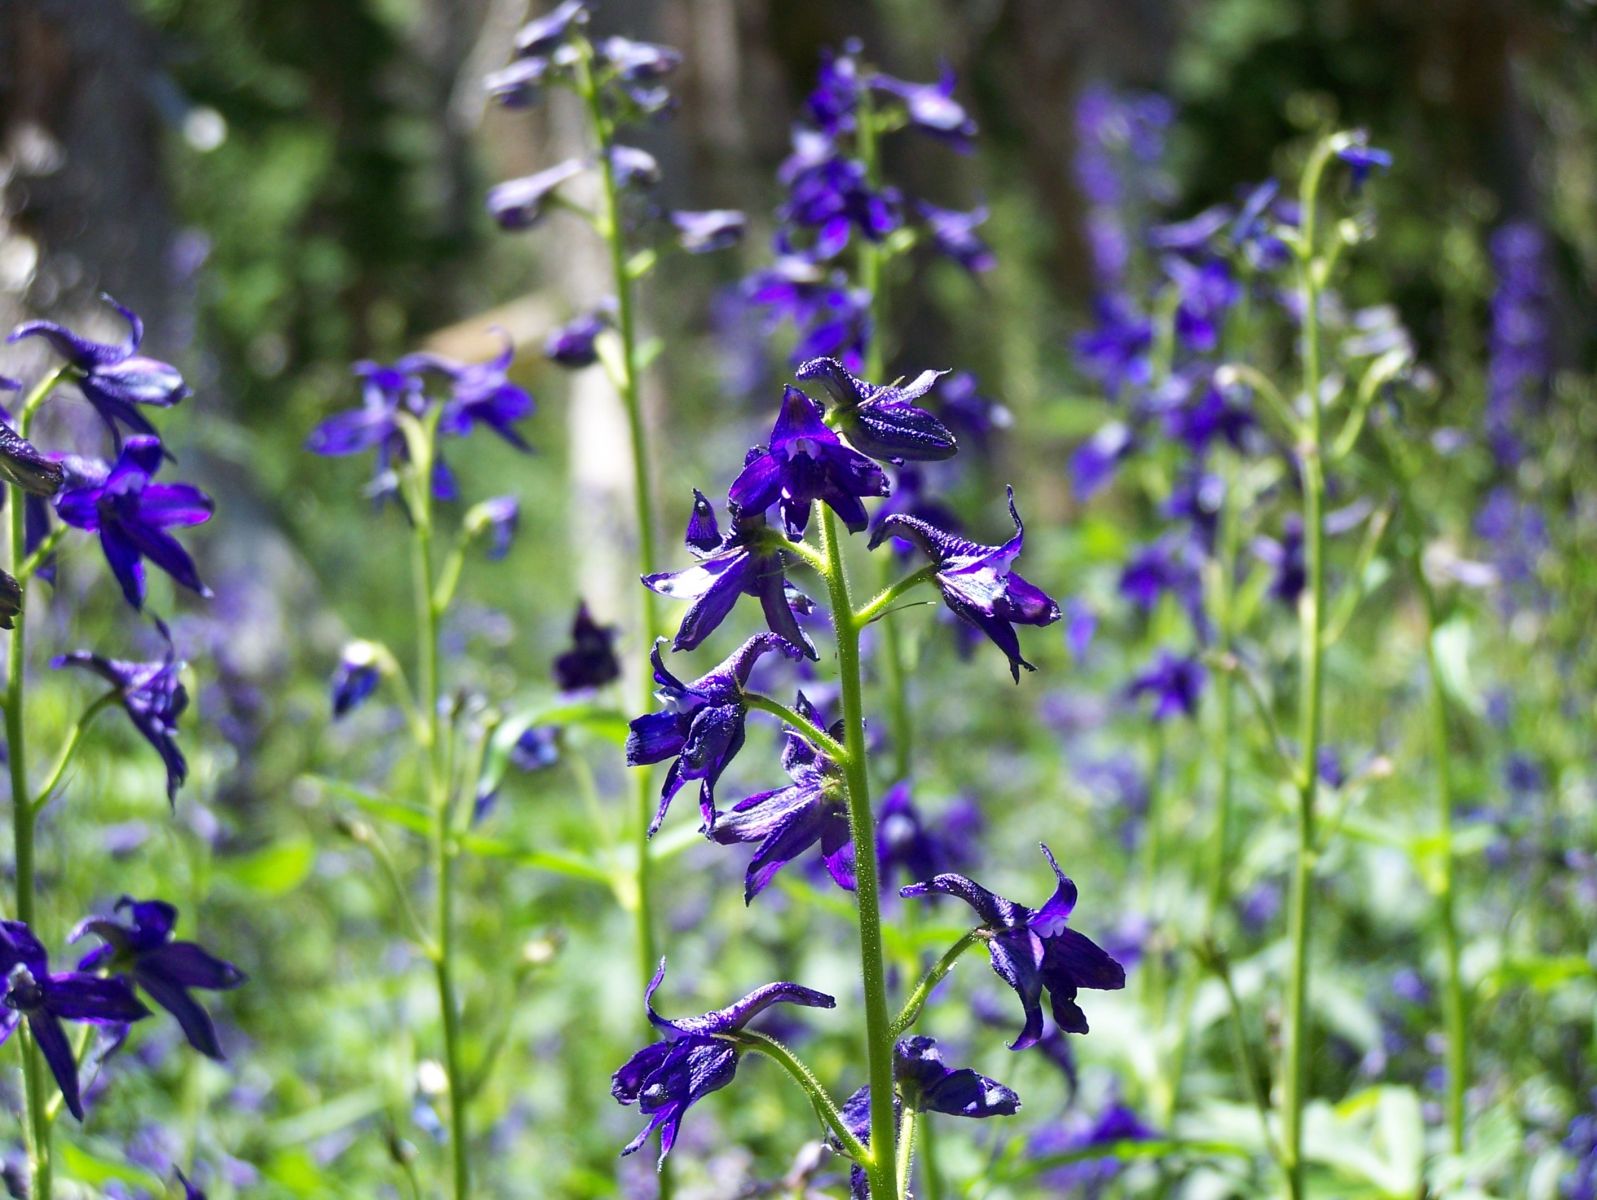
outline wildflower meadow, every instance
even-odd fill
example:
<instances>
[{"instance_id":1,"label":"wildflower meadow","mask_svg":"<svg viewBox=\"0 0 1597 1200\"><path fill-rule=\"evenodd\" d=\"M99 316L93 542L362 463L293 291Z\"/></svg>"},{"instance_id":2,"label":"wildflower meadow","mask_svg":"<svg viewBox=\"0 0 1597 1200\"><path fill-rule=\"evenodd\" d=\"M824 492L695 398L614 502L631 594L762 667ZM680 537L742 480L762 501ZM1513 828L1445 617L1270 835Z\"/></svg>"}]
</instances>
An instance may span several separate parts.
<instances>
[{"instance_id":1,"label":"wildflower meadow","mask_svg":"<svg viewBox=\"0 0 1597 1200\"><path fill-rule=\"evenodd\" d=\"M285 1197L1020 1200L1027 1198L1597 1200L1597 22L1584 0L1456 4L975 0L5 0L0 5L0 531L3 745L10 811L0 849L0 1184L17 1200Z\"/></svg>"}]
</instances>

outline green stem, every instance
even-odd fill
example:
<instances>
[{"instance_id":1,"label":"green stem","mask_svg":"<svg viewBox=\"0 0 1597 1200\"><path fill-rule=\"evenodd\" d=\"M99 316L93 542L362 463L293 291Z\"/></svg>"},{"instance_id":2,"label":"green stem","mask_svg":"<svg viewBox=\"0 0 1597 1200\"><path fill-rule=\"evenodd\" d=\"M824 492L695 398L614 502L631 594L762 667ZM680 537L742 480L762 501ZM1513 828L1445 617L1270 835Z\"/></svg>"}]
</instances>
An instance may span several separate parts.
<instances>
[{"instance_id":1,"label":"green stem","mask_svg":"<svg viewBox=\"0 0 1597 1200\"><path fill-rule=\"evenodd\" d=\"M930 1113L922 1114L919 1129L922 1185L921 1200L942 1200L945 1189L937 1163L935 1148L934 1124Z\"/></svg>"},{"instance_id":2,"label":"green stem","mask_svg":"<svg viewBox=\"0 0 1597 1200\"><path fill-rule=\"evenodd\" d=\"M441 686L439 667L440 609L436 603L431 494L432 451L436 428L436 417L424 429L424 453L413 456L413 566L418 645L418 699L423 708L429 809L433 818L429 846L435 886L434 974L440 1014L448 1092L452 1193L455 1200L466 1200L470 1193L470 1152L466 1105L467 1083L463 1067L459 1008L455 980L454 947L454 896L456 848L452 832L452 790L446 737L452 737L452 726L446 730L440 710Z\"/></svg>"},{"instance_id":3,"label":"green stem","mask_svg":"<svg viewBox=\"0 0 1597 1200\"><path fill-rule=\"evenodd\" d=\"M1299 447L1307 585L1300 599L1300 675L1297 848L1294 862L1289 927L1291 961L1283 1043L1282 1094L1283 1122L1283 1156L1289 1195L1298 1200L1305 1195L1306 1174L1302 1151L1303 1113L1307 1092L1309 963L1311 948L1311 896L1314 880L1318 764L1323 722L1323 624L1325 584L1323 501L1324 497L1320 320L1321 277L1314 247L1319 183L1331 152L1327 143L1319 145L1309 163L1301 186L1302 243L1299 249L1299 275L1303 301L1302 370L1307 417Z\"/></svg>"},{"instance_id":4,"label":"green stem","mask_svg":"<svg viewBox=\"0 0 1597 1200\"><path fill-rule=\"evenodd\" d=\"M15 916L19 921L35 927L35 831L37 812L28 783L25 733L26 593L20 611L16 612L8 639L7 683L5 697L5 723L11 791L15 868ZM53 1161L44 1067L27 1023L22 1021L17 1040L22 1060L27 1114L23 1126L34 1200L50 1200L53 1188ZM13 488L9 497L6 565L15 573L21 569L25 539L25 498L21 489ZM61 375L60 369L47 373L25 399L19 421L19 433L26 439L34 412Z\"/></svg>"},{"instance_id":5,"label":"green stem","mask_svg":"<svg viewBox=\"0 0 1597 1200\"><path fill-rule=\"evenodd\" d=\"M641 575L655 574L658 566L650 456L640 386L633 276L628 267L619 188L611 156L614 132L595 76L591 46L579 38L577 84L588 111L590 125L597 149L602 196L594 225L608 246L616 304L616 330L620 350L616 384L627 415L633 482L638 568ZM651 901L651 861L648 830L653 814L652 774L646 770L632 771L636 850L635 913L638 968L644 983L653 976L658 957ZM641 587L641 640L646 647L660 627L656 593ZM650 674L638 672L636 711L647 711L652 701ZM662 1192L670 1190L662 1177Z\"/></svg>"},{"instance_id":6,"label":"green stem","mask_svg":"<svg viewBox=\"0 0 1597 1200\"><path fill-rule=\"evenodd\" d=\"M828 1127L849 1156L862 1163L869 1158L869 1151L849 1129L834 1101L809 1068L785 1045L773 1038L751 1030L741 1030L727 1036L743 1048L755 1051L774 1061L786 1071L806 1094L820 1118Z\"/></svg>"},{"instance_id":7,"label":"green stem","mask_svg":"<svg viewBox=\"0 0 1597 1200\"><path fill-rule=\"evenodd\" d=\"M916 1113L913 1108L906 1106L900 1117L897 1138L897 1177L904 1181L906 1199L912 1172L917 1124Z\"/></svg>"},{"instance_id":8,"label":"green stem","mask_svg":"<svg viewBox=\"0 0 1597 1200\"><path fill-rule=\"evenodd\" d=\"M908 1031L918 1019L921 1010L933 989L948 975L964 952L981 940L981 930L972 930L953 945L925 975L908 998L892 1026L892 1035L895 1040Z\"/></svg>"},{"instance_id":9,"label":"green stem","mask_svg":"<svg viewBox=\"0 0 1597 1200\"><path fill-rule=\"evenodd\" d=\"M875 826L869 790L858 626L853 619L854 608L835 520L831 510L817 501L823 551L827 558L826 580L835 626L846 756L843 765L855 864L857 909L866 1022L866 1044L870 1098L871 1155L868 1170L872 1196L880 1200L897 1200L893 1059L894 1033L888 1012L875 845Z\"/></svg>"},{"instance_id":10,"label":"green stem","mask_svg":"<svg viewBox=\"0 0 1597 1200\"><path fill-rule=\"evenodd\" d=\"M94 719L101 711L120 698L120 691L112 690L99 697L88 707L74 724L60 750L45 783L38 790L31 802L36 815L46 806L72 762L84 736Z\"/></svg>"},{"instance_id":11,"label":"green stem","mask_svg":"<svg viewBox=\"0 0 1597 1200\"><path fill-rule=\"evenodd\" d=\"M757 709L773 715L802 734L829 757L841 764L848 756L847 750L820 727L791 708L772 698L759 693L745 692L744 699L747 707Z\"/></svg>"},{"instance_id":12,"label":"green stem","mask_svg":"<svg viewBox=\"0 0 1597 1200\"><path fill-rule=\"evenodd\" d=\"M898 598L924 583L931 581L936 576L936 565L928 565L913 572L887 586L854 614L854 623L861 628L881 617Z\"/></svg>"}]
</instances>

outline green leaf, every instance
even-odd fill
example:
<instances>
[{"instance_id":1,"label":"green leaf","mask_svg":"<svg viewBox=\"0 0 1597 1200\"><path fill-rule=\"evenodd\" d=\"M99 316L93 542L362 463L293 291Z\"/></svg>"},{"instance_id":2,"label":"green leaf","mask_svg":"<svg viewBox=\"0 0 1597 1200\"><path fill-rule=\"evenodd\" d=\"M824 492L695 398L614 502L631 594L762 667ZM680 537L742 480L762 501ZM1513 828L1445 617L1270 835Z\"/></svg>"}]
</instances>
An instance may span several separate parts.
<instances>
[{"instance_id":1,"label":"green leaf","mask_svg":"<svg viewBox=\"0 0 1597 1200\"><path fill-rule=\"evenodd\" d=\"M159 1190L164 1183L146 1170L101 1157L90 1148L79 1144L73 1139L60 1138L55 1141L55 1152L59 1157L67 1175L78 1182L97 1186L112 1182L128 1183L143 1191L153 1186Z\"/></svg>"},{"instance_id":2,"label":"green leaf","mask_svg":"<svg viewBox=\"0 0 1597 1200\"><path fill-rule=\"evenodd\" d=\"M316 847L308 836L300 836L271 845L253 853L234 858L220 860L217 865L219 873L239 888L267 897L281 896L293 890L307 878L315 862Z\"/></svg>"}]
</instances>

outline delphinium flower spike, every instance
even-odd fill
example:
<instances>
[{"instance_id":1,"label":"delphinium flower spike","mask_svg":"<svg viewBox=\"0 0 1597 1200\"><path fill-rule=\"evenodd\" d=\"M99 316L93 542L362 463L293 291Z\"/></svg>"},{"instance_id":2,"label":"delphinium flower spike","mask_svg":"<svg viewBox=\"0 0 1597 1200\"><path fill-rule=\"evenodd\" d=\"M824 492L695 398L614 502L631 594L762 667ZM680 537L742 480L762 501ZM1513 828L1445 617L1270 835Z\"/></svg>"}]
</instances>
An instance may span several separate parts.
<instances>
[{"instance_id":1,"label":"delphinium flower spike","mask_svg":"<svg viewBox=\"0 0 1597 1200\"><path fill-rule=\"evenodd\" d=\"M1025 1026L1010 1048L1018 1051L1038 1043L1044 1029L1040 1000L1045 989L1051 997L1053 1017L1061 1031L1087 1033L1087 1018L1075 1001L1080 988L1116 990L1125 986L1125 970L1096 943L1066 925L1078 898L1075 884L1063 874L1047 845L1041 849L1057 879L1056 892L1040 909L1033 909L992 893L961 874L945 873L901 889L900 896L951 895L967 903L982 919L981 938L986 942L993 969L1020 996L1025 1016Z\"/></svg>"},{"instance_id":2,"label":"delphinium flower spike","mask_svg":"<svg viewBox=\"0 0 1597 1200\"><path fill-rule=\"evenodd\" d=\"M698 1016L672 1020L661 1017L654 1009L652 999L663 979L666 967L663 958L644 995L647 1017L666 1039L643 1047L615 1072L612 1082L612 1096L623 1105L638 1104L649 1122L622 1151L623 1156L636 1152L656 1130L660 1134L660 1164L664 1163L675 1143L681 1119L689 1107L710 1093L728 1085L735 1076L742 1048L727 1036L740 1031L753 1019L776 1003L831 1009L836 1003L833 997L795 983L780 982L763 985L727 1007Z\"/></svg>"},{"instance_id":3,"label":"delphinium flower spike","mask_svg":"<svg viewBox=\"0 0 1597 1200\"><path fill-rule=\"evenodd\" d=\"M122 921L113 916L90 917L81 922L68 937L70 943L92 934L104 943L79 961L79 972L124 975L177 1020L191 1046L212 1059L224 1058L210 1014L190 995L190 989L231 990L247 981L243 972L191 942L172 939L178 911L166 902L155 900L137 901L124 895L115 906L115 912L127 914Z\"/></svg>"},{"instance_id":4,"label":"delphinium flower spike","mask_svg":"<svg viewBox=\"0 0 1597 1200\"><path fill-rule=\"evenodd\" d=\"M911 542L932 560L935 572L934 578L946 604L954 613L980 630L1006 654L1016 683L1021 669L1036 670L1022 656L1013 624L1045 626L1059 620L1063 612L1055 601L1011 569L1022 550L1024 533L1011 487L1008 491L1009 510L1016 530L1012 539L997 547L973 542L910 515L892 514L878 524L869 542L873 549L891 535Z\"/></svg>"},{"instance_id":5,"label":"delphinium flower spike","mask_svg":"<svg viewBox=\"0 0 1597 1200\"><path fill-rule=\"evenodd\" d=\"M673 760L663 783L659 805L648 832L656 833L675 794L690 780L700 780L700 810L706 829L713 831L715 823L714 788L719 777L744 744L747 707L743 689L756 662L767 653L777 652L795 660L804 656L799 648L773 633L755 635L715 668L691 684L684 684L664 666L659 639L651 653L657 697L665 710L633 719L626 747L627 764L637 766Z\"/></svg>"}]
</instances>

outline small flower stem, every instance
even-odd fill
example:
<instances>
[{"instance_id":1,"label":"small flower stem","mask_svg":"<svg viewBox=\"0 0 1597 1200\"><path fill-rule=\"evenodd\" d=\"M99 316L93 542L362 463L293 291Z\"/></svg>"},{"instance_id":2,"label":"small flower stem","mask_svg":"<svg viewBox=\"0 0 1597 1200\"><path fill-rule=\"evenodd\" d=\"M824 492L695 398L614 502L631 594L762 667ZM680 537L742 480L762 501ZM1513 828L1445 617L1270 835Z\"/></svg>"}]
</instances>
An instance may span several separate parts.
<instances>
[{"instance_id":1,"label":"small flower stem","mask_svg":"<svg viewBox=\"0 0 1597 1200\"><path fill-rule=\"evenodd\" d=\"M871 1155L867 1171L875 1200L896 1200L898 1171L893 1147L895 1138L893 1058L894 1034L887 1007L887 987L882 936L874 818L869 794L859 637L841 543L832 511L817 501L822 547L828 566L826 577L836 636L846 759L843 764L854 858L870 1096Z\"/></svg>"},{"instance_id":2,"label":"small flower stem","mask_svg":"<svg viewBox=\"0 0 1597 1200\"><path fill-rule=\"evenodd\" d=\"M26 650L26 593L8 636L7 680L5 694L5 728L11 793L15 868L15 917L26 925L35 926L35 829L37 813L28 781L25 732L27 728L25 708ZM23 1069L27 1113L23 1125L32 1186L30 1194L33 1200L51 1200L53 1185L53 1161L44 1068L26 1020L21 1022L17 1037ZM10 489L6 563L14 572L21 570L25 544L25 496L20 488ZM26 439L33 414L63 373L59 369L47 373L27 396L20 412L18 433Z\"/></svg>"},{"instance_id":3,"label":"small flower stem","mask_svg":"<svg viewBox=\"0 0 1597 1200\"><path fill-rule=\"evenodd\" d=\"M881 617L897 599L924 583L931 581L935 576L937 568L932 564L915 571L886 587L854 614L854 624L861 628Z\"/></svg>"},{"instance_id":4,"label":"small flower stem","mask_svg":"<svg viewBox=\"0 0 1597 1200\"><path fill-rule=\"evenodd\" d=\"M744 699L747 706L769 713L800 732L819 749L838 763L844 763L848 757L848 750L814 723L791 708L774 699L759 693L745 692Z\"/></svg>"},{"instance_id":5,"label":"small flower stem","mask_svg":"<svg viewBox=\"0 0 1597 1200\"><path fill-rule=\"evenodd\" d=\"M897 1139L897 1172L899 1179L903 1181L905 1190L904 1194L907 1198L909 1184L912 1174L917 1123L915 1109L906 1106L900 1117Z\"/></svg>"},{"instance_id":6,"label":"small flower stem","mask_svg":"<svg viewBox=\"0 0 1597 1200\"><path fill-rule=\"evenodd\" d=\"M907 1032L917 1021L923 1006L933 990L950 973L960 957L971 947L981 940L979 930L972 930L953 945L924 976L908 998L891 1028L892 1036L895 1040Z\"/></svg>"},{"instance_id":7,"label":"small flower stem","mask_svg":"<svg viewBox=\"0 0 1597 1200\"><path fill-rule=\"evenodd\" d=\"M577 88L587 108L590 128L596 145L601 186L600 205L593 224L608 247L616 302L616 331L620 350L616 382L628 421L635 511L637 562L640 575L656 573L658 557L653 499L652 467L640 385L633 275L629 269L619 184L611 157L614 133L595 74L592 47L583 39L578 39ZM651 859L648 828L653 815L652 773L644 769L631 772L636 846L635 887L635 940L641 980L651 979L658 957L652 908ZM660 626L656 594L641 587L640 642L647 648ZM636 711L647 711L652 701L649 673L639 672ZM667 1177L661 1176L662 1196L670 1191Z\"/></svg>"},{"instance_id":8,"label":"small flower stem","mask_svg":"<svg viewBox=\"0 0 1597 1200\"><path fill-rule=\"evenodd\" d=\"M740 1046L764 1055L783 1068L807 1095L818 1116L837 1138L849 1156L862 1163L870 1156L866 1148L848 1128L832 1098L810 1069L785 1045L767 1035L744 1029L728 1036Z\"/></svg>"},{"instance_id":9,"label":"small flower stem","mask_svg":"<svg viewBox=\"0 0 1597 1200\"><path fill-rule=\"evenodd\" d=\"M1302 1150L1303 1117L1308 1081L1308 1003L1310 976L1312 892L1314 883L1318 763L1323 727L1323 624L1325 595L1323 433L1322 429L1320 300L1322 283L1315 251L1315 227L1320 179L1332 151L1323 141L1308 161L1301 188L1302 243L1299 249L1299 278L1303 303L1302 380L1307 416L1298 451L1303 497L1303 518L1307 585L1299 601L1300 633L1300 676L1297 840L1288 923L1291 954L1282 1056L1283 1163L1290 1197L1299 1200L1305 1196L1306 1174Z\"/></svg>"},{"instance_id":10,"label":"small flower stem","mask_svg":"<svg viewBox=\"0 0 1597 1200\"><path fill-rule=\"evenodd\" d=\"M432 957L440 1014L448 1090L452 1194L455 1200L466 1200L470 1193L470 1147L454 956L454 896L456 845L451 831L452 793L446 738L453 738L453 729L442 720L439 640L441 610L436 602L431 487L433 453L438 410L429 415L419 442L426 450L414 456L411 505L413 521L413 568L418 647L418 702L423 708L428 799L432 820L429 848L435 884L435 928Z\"/></svg>"},{"instance_id":11,"label":"small flower stem","mask_svg":"<svg viewBox=\"0 0 1597 1200\"><path fill-rule=\"evenodd\" d=\"M120 698L120 691L111 690L99 697L82 713L69 732L45 782L39 789L31 801L35 814L43 810L71 764L86 732L99 713Z\"/></svg>"}]
</instances>

